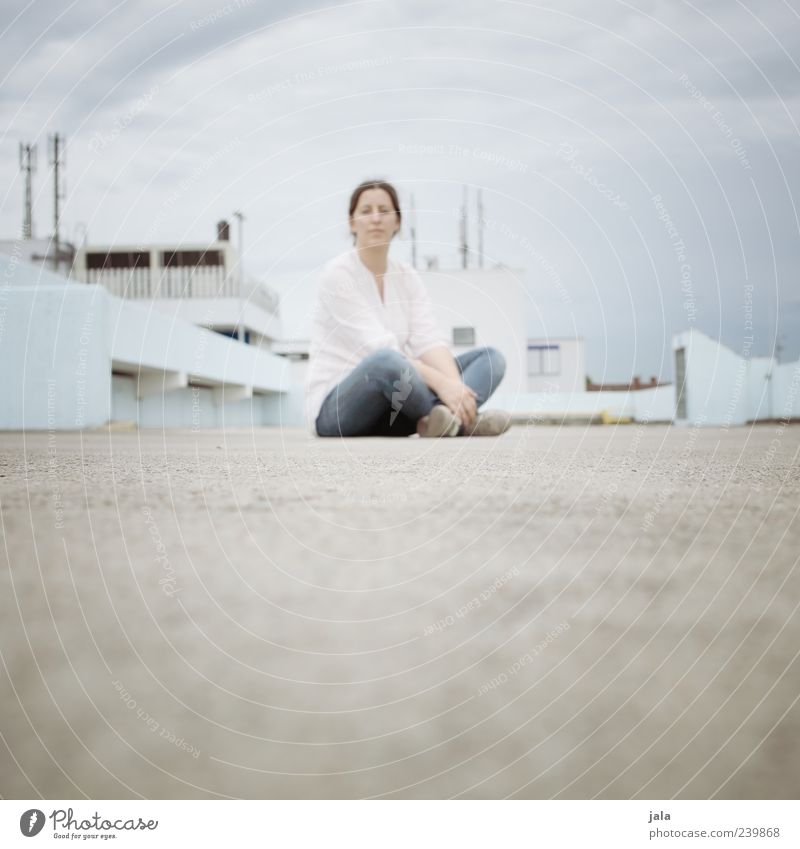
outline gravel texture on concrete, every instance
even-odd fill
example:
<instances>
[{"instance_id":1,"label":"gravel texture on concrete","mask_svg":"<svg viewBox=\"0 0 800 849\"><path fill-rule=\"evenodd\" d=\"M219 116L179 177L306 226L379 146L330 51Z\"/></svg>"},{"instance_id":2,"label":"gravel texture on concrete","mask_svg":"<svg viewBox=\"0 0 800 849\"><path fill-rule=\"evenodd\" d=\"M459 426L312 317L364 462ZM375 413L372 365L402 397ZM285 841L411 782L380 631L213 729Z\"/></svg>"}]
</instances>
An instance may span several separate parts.
<instances>
[{"instance_id":1,"label":"gravel texture on concrete","mask_svg":"<svg viewBox=\"0 0 800 849\"><path fill-rule=\"evenodd\" d=\"M516 427L498 439L314 439L297 430L0 434L0 517L3 538L0 632L0 793L5 798L196 798L239 797L796 798L800 787L800 472L800 427L772 425L726 430L627 425L614 427Z\"/></svg>"}]
</instances>

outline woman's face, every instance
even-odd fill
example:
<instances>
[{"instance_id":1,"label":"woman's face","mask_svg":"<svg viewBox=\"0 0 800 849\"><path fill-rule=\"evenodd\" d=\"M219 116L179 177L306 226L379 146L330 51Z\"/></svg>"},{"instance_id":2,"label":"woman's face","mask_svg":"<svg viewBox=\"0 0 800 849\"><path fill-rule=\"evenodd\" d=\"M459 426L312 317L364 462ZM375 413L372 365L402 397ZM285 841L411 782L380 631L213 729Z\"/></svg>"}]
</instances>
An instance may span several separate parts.
<instances>
[{"instance_id":1,"label":"woman's face","mask_svg":"<svg viewBox=\"0 0 800 849\"><path fill-rule=\"evenodd\" d=\"M359 197L354 213L350 220L350 228L356 239L356 247L361 248L388 244L393 236L399 231L398 217L393 207L391 197L384 189L375 188L363 191Z\"/></svg>"}]
</instances>

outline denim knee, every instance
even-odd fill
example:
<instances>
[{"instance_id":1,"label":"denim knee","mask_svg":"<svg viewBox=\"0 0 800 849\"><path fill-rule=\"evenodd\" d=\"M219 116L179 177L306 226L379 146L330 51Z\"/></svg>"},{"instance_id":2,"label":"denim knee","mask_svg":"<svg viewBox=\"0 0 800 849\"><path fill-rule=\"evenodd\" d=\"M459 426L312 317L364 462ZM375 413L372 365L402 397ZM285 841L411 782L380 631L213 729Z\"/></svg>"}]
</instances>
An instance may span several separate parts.
<instances>
[{"instance_id":1,"label":"denim knee","mask_svg":"<svg viewBox=\"0 0 800 849\"><path fill-rule=\"evenodd\" d=\"M503 354L495 348L487 345L483 350L489 359L493 381L498 382L504 376L506 365L506 360Z\"/></svg>"},{"instance_id":2,"label":"denim knee","mask_svg":"<svg viewBox=\"0 0 800 849\"><path fill-rule=\"evenodd\" d=\"M361 365L368 369L368 373L390 377L395 377L399 374L406 368L411 366L409 360L400 352L392 348L384 347L373 352L363 359Z\"/></svg>"}]
</instances>

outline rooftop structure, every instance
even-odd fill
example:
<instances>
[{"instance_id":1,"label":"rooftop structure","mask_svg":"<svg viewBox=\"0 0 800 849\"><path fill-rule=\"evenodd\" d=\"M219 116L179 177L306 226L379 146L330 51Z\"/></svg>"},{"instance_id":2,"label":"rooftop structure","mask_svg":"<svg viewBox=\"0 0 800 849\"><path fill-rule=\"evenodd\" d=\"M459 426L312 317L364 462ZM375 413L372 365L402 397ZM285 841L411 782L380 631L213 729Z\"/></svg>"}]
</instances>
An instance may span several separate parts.
<instances>
[{"instance_id":1,"label":"rooftop structure","mask_svg":"<svg viewBox=\"0 0 800 849\"><path fill-rule=\"evenodd\" d=\"M0 277L6 282L0 295L0 360L4 365L4 403L0 407L0 430L61 430L91 428L111 422L129 422L144 427L207 427L279 424L282 420L281 409L292 387L287 375L287 361L258 346L244 344L154 309L154 301L117 297L98 284L78 285L75 281L5 255L0 255Z\"/></svg>"},{"instance_id":2,"label":"rooftop structure","mask_svg":"<svg viewBox=\"0 0 800 849\"><path fill-rule=\"evenodd\" d=\"M150 302L157 311L267 350L282 336L278 294L268 286L244 274L238 250L230 241L228 222L222 221L217 224L217 238L209 244L180 244L174 243L106 245L85 245L77 251L70 275L73 280L103 286L116 297Z\"/></svg>"}]
</instances>

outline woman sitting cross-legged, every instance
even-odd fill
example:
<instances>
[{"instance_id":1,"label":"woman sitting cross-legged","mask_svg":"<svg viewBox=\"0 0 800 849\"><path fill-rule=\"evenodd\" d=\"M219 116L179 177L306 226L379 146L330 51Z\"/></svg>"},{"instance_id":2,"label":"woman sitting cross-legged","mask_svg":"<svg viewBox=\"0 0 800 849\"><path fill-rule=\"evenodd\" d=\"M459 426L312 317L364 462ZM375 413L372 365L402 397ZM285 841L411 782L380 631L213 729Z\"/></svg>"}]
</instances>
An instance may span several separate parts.
<instances>
[{"instance_id":1,"label":"woman sitting cross-legged","mask_svg":"<svg viewBox=\"0 0 800 849\"><path fill-rule=\"evenodd\" d=\"M430 298L419 275L410 266L388 259L391 240L400 230L401 214L396 190L389 184L378 180L360 184L350 197L349 222L355 247L327 265L323 274L313 315L305 415L318 436L408 436L416 433L424 437L472 435L495 436L507 431L511 416L501 411L478 411L501 382L505 368L504 356L494 348L482 346L453 358L437 326Z\"/></svg>"}]
</instances>

